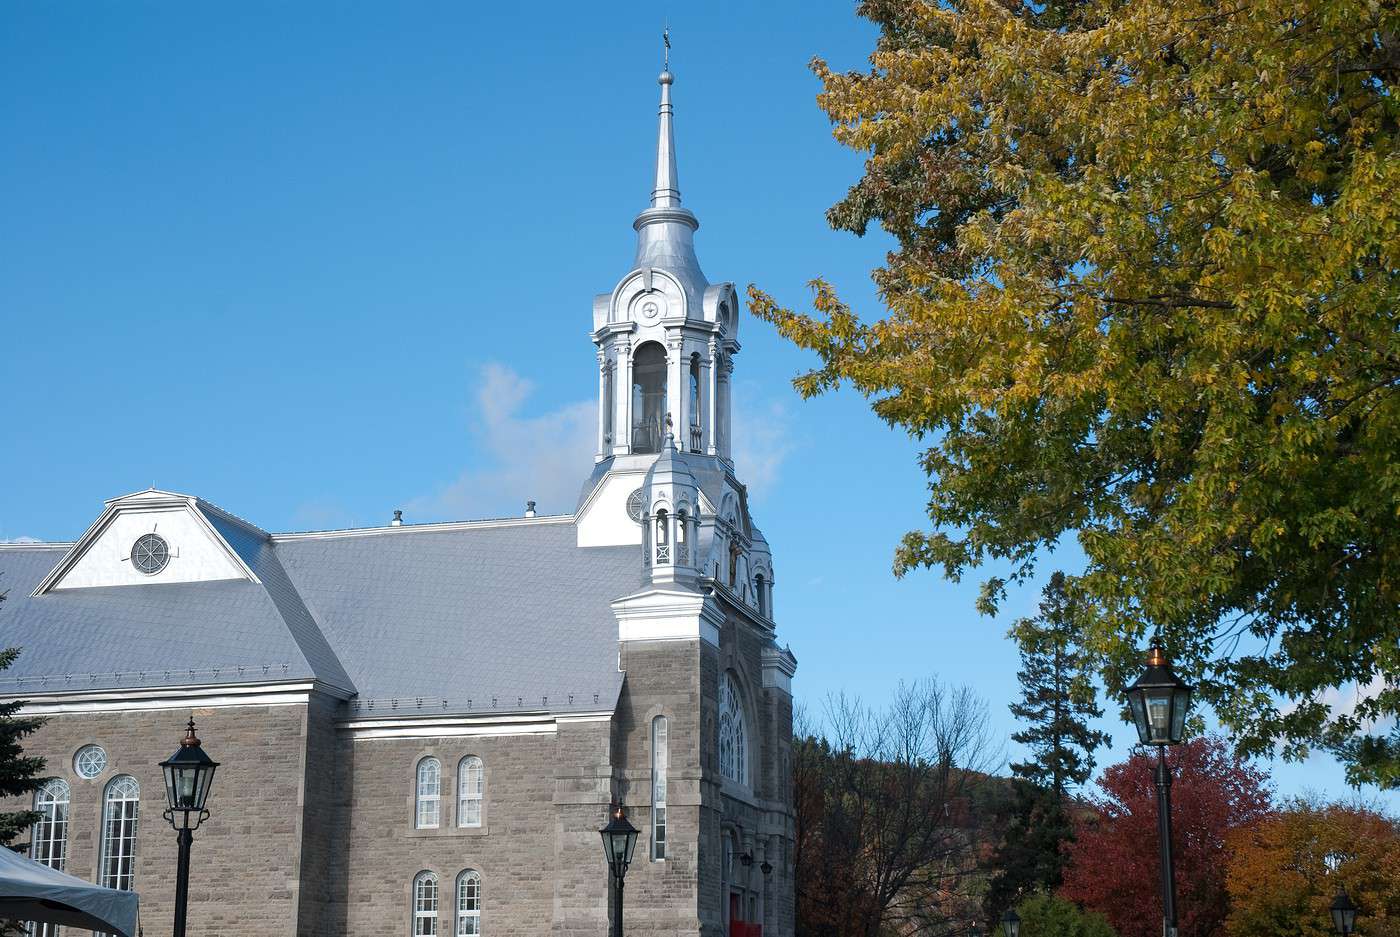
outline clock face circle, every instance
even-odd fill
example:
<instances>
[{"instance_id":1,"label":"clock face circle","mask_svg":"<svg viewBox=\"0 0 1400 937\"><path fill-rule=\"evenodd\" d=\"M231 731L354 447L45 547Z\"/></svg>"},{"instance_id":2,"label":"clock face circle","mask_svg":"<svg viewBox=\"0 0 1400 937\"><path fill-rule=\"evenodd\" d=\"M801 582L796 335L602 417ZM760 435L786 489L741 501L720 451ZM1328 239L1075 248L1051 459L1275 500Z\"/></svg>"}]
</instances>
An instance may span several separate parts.
<instances>
[{"instance_id":1,"label":"clock face circle","mask_svg":"<svg viewBox=\"0 0 1400 937\"><path fill-rule=\"evenodd\" d=\"M153 575L165 568L169 559L169 550L166 541L158 535L152 533L141 536L134 544L131 551L131 561L137 570L148 575Z\"/></svg>"},{"instance_id":2,"label":"clock face circle","mask_svg":"<svg viewBox=\"0 0 1400 937\"><path fill-rule=\"evenodd\" d=\"M642 488L638 488L628 496L626 509L629 516L638 523L642 523L645 512L645 496Z\"/></svg>"}]
</instances>

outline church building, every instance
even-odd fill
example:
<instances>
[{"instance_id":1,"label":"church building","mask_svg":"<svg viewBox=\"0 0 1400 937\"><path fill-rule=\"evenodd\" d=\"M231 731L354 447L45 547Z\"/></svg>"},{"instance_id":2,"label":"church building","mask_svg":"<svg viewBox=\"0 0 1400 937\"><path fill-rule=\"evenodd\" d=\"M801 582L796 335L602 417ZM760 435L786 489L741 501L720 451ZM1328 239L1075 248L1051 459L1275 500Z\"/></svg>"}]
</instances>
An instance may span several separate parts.
<instances>
[{"instance_id":1,"label":"church building","mask_svg":"<svg viewBox=\"0 0 1400 937\"><path fill-rule=\"evenodd\" d=\"M177 749L190 717L219 769L193 848L188 933L205 937L603 937L610 923L609 877L598 831L618 802L641 833L625 887L628 937L786 937L794 932L791 684L797 660L776 637L773 562L731 458L732 371L739 350L740 304L733 283L707 281L693 248L698 219L680 202L672 126L671 73L662 72L655 177L649 205L635 218L636 260L592 305L598 402L595 464L579 466L581 494L571 514L439 523L393 522L372 528L274 534L198 495L151 489L110 499L76 543L0 544L0 646L23 648L16 664L0 674L0 700L25 700L22 712L46 718L25 751L45 758L50 779L34 799L5 806L39 811L30 849L34 859L100 884L140 892L145 935L171 934L177 838L167 820L160 762Z\"/></svg>"}]
</instances>

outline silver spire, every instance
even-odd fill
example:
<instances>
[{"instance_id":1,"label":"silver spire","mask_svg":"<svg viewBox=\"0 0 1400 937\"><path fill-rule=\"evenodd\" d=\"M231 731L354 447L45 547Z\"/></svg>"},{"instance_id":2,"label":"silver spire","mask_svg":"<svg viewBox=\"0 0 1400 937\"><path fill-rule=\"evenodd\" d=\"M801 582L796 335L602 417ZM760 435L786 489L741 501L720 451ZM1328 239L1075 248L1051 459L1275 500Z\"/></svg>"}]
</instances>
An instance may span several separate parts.
<instances>
[{"instance_id":1,"label":"silver spire","mask_svg":"<svg viewBox=\"0 0 1400 937\"><path fill-rule=\"evenodd\" d=\"M672 74L667 70L662 72L658 79L661 90L655 183L651 196L651 207L677 207L681 203L676 165L673 128L673 111L670 95L670 89L674 79Z\"/></svg>"},{"instance_id":2,"label":"silver spire","mask_svg":"<svg viewBox=\"0 0 1400 937\"><path fill-rule=\"evenodd\" d=\"M665 269L680 277L697 313L707 283L694 251L693 233L700 225L694 214L682 206L677 174L673 127L673 112L670 93L674 78L668 68L657 78L661 88L658 127L655 180L649 207L637 215L633 227L639 233L635 266Z\"/></svg>"}]
</instances>

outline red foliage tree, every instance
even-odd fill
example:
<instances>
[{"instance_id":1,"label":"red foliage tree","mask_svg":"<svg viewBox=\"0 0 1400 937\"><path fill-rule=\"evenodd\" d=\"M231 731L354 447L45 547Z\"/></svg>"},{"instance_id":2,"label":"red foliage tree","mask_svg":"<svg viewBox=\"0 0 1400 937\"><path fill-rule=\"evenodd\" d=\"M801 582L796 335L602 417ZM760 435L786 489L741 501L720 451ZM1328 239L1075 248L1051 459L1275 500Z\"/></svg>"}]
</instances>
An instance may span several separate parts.
<instances>
[{"instance_id":1,"label":"red foliage tree","mask_svg":"<svg viewBox=\"0 0 1400 937\"><path fill-rule=\"evenodd\" d=\"M1139 750L1124 762L1108 767L1099 783L1102 794L1093 798L1076 822L1076 838L1067 848L1068 863L1060 894L1104 915L1122 937L1161 937L1160 870L1156 790L1153 780L1156 753ZM1225 882L1228 863L1226 838L1231 830L1263 817L1271 809L1265 774L1234 755L1229 746L1220 738L1206 737L1192 740L1168 752L1172 770L1173 846L1176 872L1178 925L1181 937L1212 937L1221 933L1230 906Z\"/></svg>"}]
</instances>

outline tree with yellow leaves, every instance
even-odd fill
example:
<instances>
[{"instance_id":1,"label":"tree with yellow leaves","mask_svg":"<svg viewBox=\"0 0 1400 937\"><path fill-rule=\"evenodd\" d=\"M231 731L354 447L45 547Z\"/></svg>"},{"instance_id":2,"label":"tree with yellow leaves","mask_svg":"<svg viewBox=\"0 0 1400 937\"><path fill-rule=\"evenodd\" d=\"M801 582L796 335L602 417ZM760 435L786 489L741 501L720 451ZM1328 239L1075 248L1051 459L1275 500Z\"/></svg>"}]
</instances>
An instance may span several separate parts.
<instances>
[{"instance_id":1,"label":"tree with yellow leaves","mask_svg":"<svg viewBox=\"0 0 1400 937\"><path fill-rule=\"evenodd\" d=\"M1344 754L1353 780L1400 785L1400 736L1373 729L1400 710L1400 101L1400 5L1378 0L1050 0L865 0L858 9L882 30L868 71L840 73L814 62L837 141L868 155L864 174L827 216L833 226L860 234L877 222L899 242L875 277L885 309L881 317L861 317L818 280L813 311L790 310L753 288L750 308L819 361L796 385L807 396L847 383L872 398L876 414L924 440L931 530L907 534L895 555L896 571L938 566L955 579L990 559L1008 562L1013 582L1032 576L1036 554L1074 532L1088 560L1070 586L1111 690L1133 677L1146 631L1155 628L1246 752L1300 755L1321 744ZM994 610L1007 582L985 581L982 610ZM1331 705L1337 687L1356 705Z\"/></svg>"}]
</instances>

